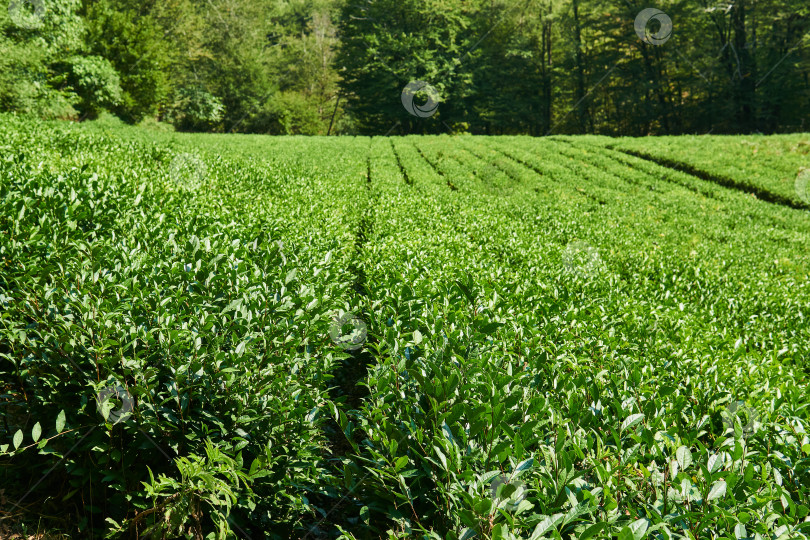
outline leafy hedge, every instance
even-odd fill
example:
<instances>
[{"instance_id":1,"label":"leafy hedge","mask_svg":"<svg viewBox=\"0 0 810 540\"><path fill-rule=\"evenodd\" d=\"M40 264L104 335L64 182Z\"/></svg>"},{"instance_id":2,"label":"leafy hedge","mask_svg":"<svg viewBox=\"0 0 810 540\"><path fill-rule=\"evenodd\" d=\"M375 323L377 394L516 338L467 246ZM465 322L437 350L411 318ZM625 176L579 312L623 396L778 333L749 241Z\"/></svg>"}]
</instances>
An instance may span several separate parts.
<instances>
[{"instance_id":1,"label":"leafy hedge","mask_svg":"<svg viewBox=\"0 0 810 540\"><path fill-rule=\"evenodd\" d=\"M516 137L276 138L145 133L132 128L76 127L3 117L0 126L5 158L0 164L0 382L0 476L21 508L63 513L62 529L83 536L115 537L145 535L269 538L660 538L807 538L810 527L810 448L806 360L808 353L808 215L579 138L539 139ZM352 341L336 339L354 319Z\"/></svg>"},{"instance_id":2,"label":"leafy hedge","mask_svg":"<svg viewBox=\"0 0 810 540\"><path fill-rule=\"evenodd\" d=\"M810 139L807 134L772 136L691 136L661 137L650 140L643 138L623 138L615 140L597 137L587 139L670 165L705 177L719 183L756 194L758 197L804 208L810 207L807 186L809 176L802 177L801 173L810 168Z\"/></svg>"},{"instance_id":3,"label":"leafy hedge","mask_svg":"<svg viewBox=\"0 0 810 540\"><path fill-rule=\"evenodd\" d=\"M326 381L338 350L328 337L334 311L343 307L348 278L344 269L353 212L336 213L311 201L312 184L287 172L270 177L258 167L204 155L208 173L194 192L186 187L189 177L168 178L173 151L73 133L49 134L43 126L13 123L2 128L25 151L2 162L2 324L3 434L7 481L17 477L25 504L25 489L60 489L60 499L80 507L85 519L106 518L111 531L130 531L228 528L226 521L292 527L308 512L307 492L321 492L323 435L320 410L327 405ZM135 403L130 415L112 421L98 404L115 391ZM291 222L279 203L299 205L302 220ZM323 202L352 187L348 185L323 186ZM59 174L26 158L31 154L52 164ZM121 413L126 404L109 399L107 406ZM265 199L254 199L252 192L274 193ZM57 468L39 482L43 469ZM86 162L79 168L63 161ZM67 155L75 144L79 154Z\"/></svg>"}]
</instances>

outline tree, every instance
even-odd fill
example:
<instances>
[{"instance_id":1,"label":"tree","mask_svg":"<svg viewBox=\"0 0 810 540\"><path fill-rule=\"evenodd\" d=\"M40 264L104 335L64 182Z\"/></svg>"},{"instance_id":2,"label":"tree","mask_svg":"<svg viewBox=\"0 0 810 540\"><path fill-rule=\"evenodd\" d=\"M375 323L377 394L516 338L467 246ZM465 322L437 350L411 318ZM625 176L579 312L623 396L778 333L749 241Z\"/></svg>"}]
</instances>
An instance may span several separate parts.
<instances>
[{"instance_id":1,"label":"tree","mask_svg":"<svg viewBox=\"0 0 810 540\"><path fill-rule=\"evenodd\" d=\"M463 122L469 118L465 99L472 94L473 75L469 70L468 53L473 46L475 37L469 30L477 6L458 0L440 2L436 0L379 0L372 3L348 3L343 10L340 29L341 47L338 57L338 66L343 79L341 86L346 96L349 110L357 117L360 130L366 133L384 133L400 123L404 132L444 131L443 123ZM400 97L405 85L416 80L427 82L437 90L441 103L437 113L428 118L419 118L408 113L401 104Z\"/></svg>"},{"instance_id":2,"label":"tree","mask_svg":"<svg viewBox=\"0 0 810 540\"><path fill-rule=\"evenodd\" d=\"M76 112L73 106L78 100L77 96L64 87L64 75L53 66L82 48L84 33L84 24L78 13L80 5L78 0L53 0L41 5L41 9L30 9L31 5L20 1L10 4L8 9L0 9L0 108L47 117L72 117Z\"/></svg>"},{"instance_id":3,"label":"tree","mask_svg":"<svg viewBox=\"0 0 810 540\"><path fill-rule=\"evenodd\" d=\"M87 42L91 52L107 59L119 73L123 96L114 110L121 118L134 123L147 116L155 115L170 93L169 73L171 48L164 38L164 33L150 11L150 3L131 0L100 0L96 2L86 2L85 13L89 29Z\"/></svg>"},{"instance_id":4,"label":"tree","mask_svg":"<svg viewBox=\"0 0 810 540\"><path fill-rule=\"evenodd\" d=\"M94 56L75 56L70 58L62 64L62 68L66 74L66 82L79 99L78 108L83 117L96 118L102 110L113 107L120 102L122 95L119 76L110 62L102 57Z\"/></svg>"}]
</instances>

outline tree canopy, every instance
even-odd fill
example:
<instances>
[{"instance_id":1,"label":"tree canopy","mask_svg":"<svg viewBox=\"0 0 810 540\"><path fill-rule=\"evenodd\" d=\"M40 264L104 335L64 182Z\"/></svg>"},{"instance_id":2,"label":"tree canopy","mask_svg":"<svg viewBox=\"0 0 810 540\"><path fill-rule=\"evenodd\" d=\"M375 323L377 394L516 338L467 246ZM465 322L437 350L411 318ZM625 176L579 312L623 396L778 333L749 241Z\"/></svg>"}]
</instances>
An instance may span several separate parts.
<instances>
[{"instance_id":1,"label":"tree canopy","mask_svg":"<svg viewBox=\"0 0 810 540\"><path fill-rule=\"evenodd\" d=\"M177 130L298 134L459 132L539 135L560 133L647 134L765 132L807 130L810 119L810 6L804 0L665 0L652 7L629 0L213 0L197 3L190 0L13 0L0 16L0 109L42 116L77 119L94 118L104 109L133 124L149 117L173 124ZM405 103L425 104L430 93L438 104L428 112L409 111Z\"/></svg>"}]
</instances>

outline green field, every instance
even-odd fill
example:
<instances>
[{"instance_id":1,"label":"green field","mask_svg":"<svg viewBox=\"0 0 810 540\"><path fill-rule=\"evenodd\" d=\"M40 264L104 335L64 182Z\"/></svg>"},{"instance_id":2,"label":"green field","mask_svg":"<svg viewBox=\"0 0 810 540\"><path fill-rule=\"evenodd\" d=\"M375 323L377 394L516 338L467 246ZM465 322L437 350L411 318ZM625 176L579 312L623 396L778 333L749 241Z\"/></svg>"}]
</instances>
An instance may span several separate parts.
<instances>
[{"instance_id":1,"label":"green field","mask_svg":"<svg viewBox=\"0 0 810 540\"><path fill-rule=\"evenodd\" d=\"M74 537L302 538L761 539L810 538L810 368L810 211L793 184L803 167L810 167L810 135L663 138L423 136L385 137L271 137L247 135L186 135L110 125L49 123L2 115L0 131L0 502L0 532L46 529Z\"/></svg>"}]
</instances>

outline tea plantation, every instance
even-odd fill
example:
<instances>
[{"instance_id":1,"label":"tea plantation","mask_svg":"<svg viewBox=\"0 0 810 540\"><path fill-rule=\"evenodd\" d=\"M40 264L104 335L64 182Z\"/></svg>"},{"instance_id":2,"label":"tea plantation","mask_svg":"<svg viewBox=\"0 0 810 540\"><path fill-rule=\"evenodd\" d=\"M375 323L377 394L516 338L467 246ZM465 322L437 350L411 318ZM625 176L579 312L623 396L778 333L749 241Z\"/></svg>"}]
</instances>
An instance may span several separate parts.
<instances>
[{"instance_id":1,"label":"tea plantation","mask_svg":"<svg viewBox=\"0 0 810 540\"><path fill-rule=\"evenodd\" d=\"M800 170L810 166L808 136L663 138L410 136L400 137L280 137L178 134L55 123L2 115L0 122L0 536L48 531L78 538L397 538L466 539L810 539L810 281L810 205L802 198Z\"/></svg>"}]
</instances>

